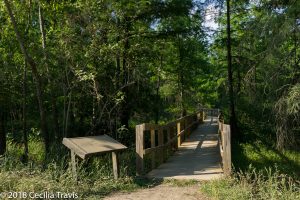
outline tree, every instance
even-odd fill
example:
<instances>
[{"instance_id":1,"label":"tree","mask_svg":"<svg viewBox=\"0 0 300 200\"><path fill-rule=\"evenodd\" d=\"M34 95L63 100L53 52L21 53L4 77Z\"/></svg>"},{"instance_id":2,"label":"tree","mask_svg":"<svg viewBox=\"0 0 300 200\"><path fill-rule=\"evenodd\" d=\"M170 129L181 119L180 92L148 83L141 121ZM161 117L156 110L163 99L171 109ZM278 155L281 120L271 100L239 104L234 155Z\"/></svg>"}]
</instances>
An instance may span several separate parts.
<instances>
[{"instance_id":1,"label":"tree","mask_svg":"<svg viewBox=\"0 0 300 200\"><path fill-rule=\"evenodd\" d=\"M297 118L294 114L288 112L286 100L287 96L292 97L288 94L295 94L293 89L297 81L299 76L296 69L299 65L297 52L299 48L297 42L299 37L297 24L298 2L294 1L283 2L281 1L276 2L264 1L257 3L246 1L235 1L230 3L232 10L230 19L231 31L231 47L232 66L233 90L235 102L235 107L240 119L248 119L247 121L239 120L243 126L251 121L251 126L256 128L258 122L262 123L264 128L260 134L277 140L277 147L281 149L296 145L297 137L297 123L295 123ZM227 19L226 13L219 17L220 28L216 35L212 50L215 63L223 68L225 65L223 58L225 54L224 46L226 41L224 32ZM292 146L290 141L295 141ZM224 77L222 72L220 77Z\"/></svg>"},{"instance_id":2,"label":"tree","mask_svg":"<svg viewBox=\"0 0 300 200\"><path fill-rule=\"evenodd\" d=\"M4 124L5 122L4 117L5 117L3 112L1 108L0 119L0 155L3 155L6 151L6 139L5 124Z\"/></svg>"},{"instance_id":3,"label":"tree","mask_svg":"<svg viewBox=\"0 0 300 200\"><path fill-rule=\"evenodd\" d=\"M18 41L22 52L26 61L30 66L36 82L36 89L39 107L41 122L41 129L44 137L44 141L45 147L46 152L49 152L49 146L50 140L46 122L46 117L43 99L43 96L42 81L38 71L37 68L36 64L29 54L27 50L24 45L24 43L17 26L10 4L8 0L4 0L4 1L6 7L11 21Z\"/></svg>"},{"instance_id":4,"label":"tree","mask_svg":"<svg viewBox=\"0 0 300 200\"><path fill-rule=\"evenodd\" d=\"M229 91L230 111L230 123L232 134L234 137L238 137L238 132L236 116L235 110L234 95L233 83L232 66L231 44L231 24L230 13L231 15L230 6L230 0L226 0L227 9L226 13L227 23L227 51L228 71L228 83Z\"/></svg>"}]
</instances>

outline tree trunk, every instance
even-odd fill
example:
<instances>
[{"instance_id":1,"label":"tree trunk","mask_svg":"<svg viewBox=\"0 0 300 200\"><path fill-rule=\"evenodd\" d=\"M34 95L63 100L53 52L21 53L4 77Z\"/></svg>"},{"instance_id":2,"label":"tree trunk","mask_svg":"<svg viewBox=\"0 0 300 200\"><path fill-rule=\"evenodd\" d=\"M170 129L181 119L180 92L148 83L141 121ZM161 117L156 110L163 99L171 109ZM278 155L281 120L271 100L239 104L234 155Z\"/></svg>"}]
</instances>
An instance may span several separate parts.
<instances>
[{"instance_id":1,"label":"tree trunk","mask_svg":"<svg viewBox=\"0 0 300 200\"><path fill-rule=\"evenodd\" d=\"M181 105L181 117L182 117L186 116L187 112L185 106L185 100L184 87L184 83L183 72L181 72L180 77L180 89Z\"/></svg>"},{"instance_id":2,"label":"tree trunk","mask_svg":"<svg viewBox=\"0 0 300 200\"><path fill-rule=\"evenodd\" d=\"M64 137L70 137L72 133L69 133L68 129L69 127L69 120L71 105L72 96L72 92L70 92L68 96L69 100L68 98L68 104L66 112L65 125L64 133L65 133Z\"/></svg>"},{"instance_id":3,"label":"tree trunk","mask_svg":"<svg viewBox=\"0 0 300 200\"><path fill-rule=\"evenodd\" d=\"M128 77L129 75L127 63L128 56L127 56L129 48L130 48L129 39L129 29L130 25L128 20L125 19L126 26L125 31L124 47L123 54L123 64L122 62L123 71L122 76L123 74L123 82L124 86L129 82ZM131 110L130 106L129 97L129 91L128 87L123 87L122 92L123 90L124 95L124 99L121 110L121 117L120 122L121 120L121 125L125 126L125 128L129 128L129 122Z\"/></svg>"},{"instance_id":4,"label":"tree trunk","mask_svg":"<svg viewBox=\"0 0 300 200\"><path fill-rule=\"evenodd\" d=\"M178 73L178 86L180 94L180 117L182 117L186 116L185 102L184 85L183 62L183 51L181 47L181 38L178 34L177 39L178 37L178 48L179 58Z\"/></svg>"},{"instance_id":5,"label":"tree trunk","mask_svg":"<svg viewBox=\"0 0 300 200\"><path fill-rule=\"evenodd\" d=\"M4 117L3 113L0 113L0 155L4 155L6 151L6 134L4 124Z\"/></svg>"},{"instance_id":6,"label":"tree trunk","mask_svg":"<svg viewBox=\"0 0 300 200\"><path fill-rule=\"evenodd\" d=\"M158 68L157 77L156 93L156 108L155 113L156 111L155 115L156 114L155 118L155 122L157 125L160 117L160 101L159 103L160 97L159 93L160 85L160 71L162 67L162 54L160 57L160 67Z\"/></svg>"},{"instance_id":7,"label":"tree trunk","mask_svg":"<svg viewBox=\"0 0 300 200\"><path fill-rule=\"evenodd\" d=\"M17 23L16 22L8 0L4 0L4 2L11 20L16 36L20 46L22 52L25 58L25 59L31 68L36 84L36 89L38 102L40 115L41 123L41 129L44 139L45 151L49 153L49 142L50 140L46 122L46 116L44 107L43 102L43 94L41 77L40 76L37 69L36 64L29 54L28 54L27 50L24 45L23 41L17 27Z\"/></svg>"},{"instance_id":8,"label":"tree trunk","mask_svg":"<svg viewBox=\"0 0 300 200\"><path fill-rule=\"evenodd\" d=\"M22 122L23 136L24 154L23 153L24 157L23 158L26 163L28 160L28 156L29 150L28 145L28 141L27 122L27 106L26 108L27 102L27 63L26 59L24 59L23 78L23 96L22 115ZM31 14L32 2L33 1L29 0L29 6L26 30L25 31L25 38L27 34L28 35L29 30L31 26L30 27L31 21Z\"/></svg>"},{"instance_id":9,"label":"tree trunk","mask_svg":"<svg viewBox=\"0 0 300 200\"><path fill-rule=\"evenodd\" d=\"M39 19L40 29L42 42L43 54L44 52L45 65L47 72L47 80L50 87L51 89L52 87L52 83L48 66L48 55L46 51L46 35L44 25L44 21L42 9L40 2L39 5ZM52 93L51 97L52 115L53 122L55 135L56 135L56 138L60 138L61 136L59 133L59 129L58 116L57 112L56 99L54 95ZM53 89L50 91L54 91Z\"/></svg>"},{"instance_id":10,"label":"tree trunk","mask_svg":"<svg viewBox=\"0 0 300 200\"><path fill-rule=\"evenodd\" d=\"M22 107L23 111L23 117L22 121L23 127L23 135L24 153L24 157L26 163L28 159L28 151L29 153L28 146L28 141L27 124L26 112L27 94L27 86L26 82L27 78L27 63L25 59L24 72L23 76L24 74L23 81L23 103Z\"/></svg>"},{"instance_id":11,"label":"tree trunk","mask_svg":"<svg viewBox=\"0 0 300 200\"><path fill-rule=\"evenodd\" d=\"M227 52L228 70L228 75L229 93L230 112L230 121L231 131L233 136L236 137L238 136L238 130L236 118L235 109L234 97L233 84L233 79L232 64L231 45L231 32L230 9L230 0L227 0Z\"/></svg>"}]
</instances>

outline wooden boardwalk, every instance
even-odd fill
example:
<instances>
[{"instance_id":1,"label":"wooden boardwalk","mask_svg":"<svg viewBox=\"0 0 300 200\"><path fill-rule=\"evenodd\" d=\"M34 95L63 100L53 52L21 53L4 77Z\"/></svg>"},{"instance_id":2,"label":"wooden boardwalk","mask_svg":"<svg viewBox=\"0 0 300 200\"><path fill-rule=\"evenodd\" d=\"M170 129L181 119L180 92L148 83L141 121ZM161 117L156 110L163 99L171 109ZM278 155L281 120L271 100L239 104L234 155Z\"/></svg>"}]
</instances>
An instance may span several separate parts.
<instances>
[{"instance_id":1,"label":"wooden boardwalk","mask_svg":"<svg viewBox=\"0 0 300 200\"><path fill-rule=\"evenodd\" d=\"M168 179L186 179L205 180L209 180L219 178L223 175L223 171L221 165L221 159L219 146L218 141L218 126L216 117L207 117L203 124L200 124L187 139L183 142L179 148L172 157L171 157L164 163L157 168L149 172L147 175L149 178Z\"/></svg>"}]
</instances>

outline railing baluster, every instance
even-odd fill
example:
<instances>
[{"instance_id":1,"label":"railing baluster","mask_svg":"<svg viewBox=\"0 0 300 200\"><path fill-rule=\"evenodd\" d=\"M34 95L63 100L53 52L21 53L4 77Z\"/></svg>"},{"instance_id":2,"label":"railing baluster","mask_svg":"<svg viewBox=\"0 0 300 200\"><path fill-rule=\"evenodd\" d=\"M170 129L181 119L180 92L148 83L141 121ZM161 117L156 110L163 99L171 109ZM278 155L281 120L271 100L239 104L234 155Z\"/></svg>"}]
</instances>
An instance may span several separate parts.
<instances>
[{"instance_id":1,"label":"railing baluster","mask_svg":"<svg viewBox=\"0 0 300 200\"><path fill-rule=\"evenodd\" d=\"M177 148L180 147L181 143L181 135L180 134L181 130L181 126L180 119L177 123L177 139L178 143L177 144Z\"/></svg>"},{"instance_id":2,"label":"railing baluster","mask_svg":"<svg viewBox=\"0 0 300 200\"><path fill-rule=\"evenodd\" d=\"M164 134L163 136L163 130L164 129L160 128L158 130L158 146L162 147L158 150L158 154L157 154L159 158L158 157L159 161L160 164L163 163L164 158L164 154L163 141L164 137L163 139Z\"/></svg>"},{"instance_id":3,"label":"railing baluster","mask_svg":"<svg viewBox=\"0 0 300 200\"><path fill-rule=\"evenodd\" d=\"M151 148L154 148L156 146L155 141L156 140L155 137L155 129L151 129L150 131L151 137L150 135L151 139ZM151 158L151 165L152 169L154 169L156 165L156 153L155 149L152 153Z\"/></svg>"},{"instance_id":4,"label":"railing baluster","mask_svg":"<svg viewBox=\"0 0 300 200\"><path fill-rule=\"evenodd\" d=\"M136 165L137 175L143 175L144 173L144 135L145 125L143 124L136 126Z\"/></svg>"},{"instance_id":5,"label":"railing baluster","mask_svg":"<svg viewBox=\"0 0 300 200\"><path fill-rule=\"evenodd\" d=\"M169 145L167 147L167 157L171 155L172 148L172 144L169 143L171 139L171 127L167 127L167 142Z\"/></svg>"}]
</instances>

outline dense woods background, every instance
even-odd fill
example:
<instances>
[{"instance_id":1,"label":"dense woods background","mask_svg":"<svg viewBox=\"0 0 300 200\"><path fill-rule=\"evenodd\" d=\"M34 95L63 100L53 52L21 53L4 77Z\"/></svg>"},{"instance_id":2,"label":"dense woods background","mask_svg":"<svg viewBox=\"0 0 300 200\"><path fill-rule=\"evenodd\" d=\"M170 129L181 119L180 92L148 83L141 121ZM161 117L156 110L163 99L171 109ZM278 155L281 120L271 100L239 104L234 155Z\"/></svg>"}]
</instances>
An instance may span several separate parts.
<instances>
[{"instance_id":1,"label":"dense woods background","mask_svg":"<svg viewBox=\"0 0 300 200\"><path fill-rule=\"evenodd\" d=\"M107 134L129 146L134 147L134 128L136 124L144 122L163 123L195 111L202 107L221 108L226 119L233 126L236 152L236 167L251 163L242 160L242 153L247 151L248 145L258 149L263 144L268 149L276 151L285 164L293 167L278 167L299 175L299 160L300 120L300 55L299 51L300 21L300 0L240 0L234 1L150 0L97 0L93 1L81 0L24 0L20 1L2 0L0 6L0 155L11 148L19 150L20 162L32 161L31 154L35 145L42 141L43 147L46 153L43 158L47 162L53 161L54 154L62 148L62 137L68 137ZM209 16L214 17L218 27L212 30L207 20Z\"/></svg>"},{"instance_id":2,"label":"dense woods background","mask_svg":"<svg viewBox=\"0 0 300 200\"><path fill-rule=\"evenodd\" d=\"M1 47L2 75L1 83L3 89L2 109L4 132L16 142L26 142L28 133L32 135L40 133L47 149L52 142L60 142L63 137L69 137L91 135L104 133L110 134L117 139L128 141L135 136L129 129L134 127L136 122L151 121L160 122L169 118L174 118L196 110L204 97L200 91L200 81L208 81L210 77L205 77L209 69L207 45L204 33L201 28L202 20L200 7L196 7L191 1L169 2L155 1L151 3L147 1L101 1L97 2L79 1L47 2L25 1L23 2L8 2L2 5L1 19L2 23ZM5 5L12 10L12 17L8 15ZM11 21L11 17L15 18L15 28ZM15 31L20 37L20 41L16 39ZM21 51L19 44L23 46L25 53ZM217 101L214 96L212 100Z\"/></svg>"}]
</instances>

